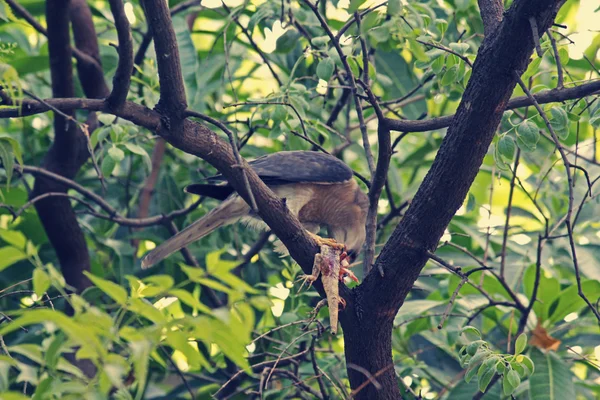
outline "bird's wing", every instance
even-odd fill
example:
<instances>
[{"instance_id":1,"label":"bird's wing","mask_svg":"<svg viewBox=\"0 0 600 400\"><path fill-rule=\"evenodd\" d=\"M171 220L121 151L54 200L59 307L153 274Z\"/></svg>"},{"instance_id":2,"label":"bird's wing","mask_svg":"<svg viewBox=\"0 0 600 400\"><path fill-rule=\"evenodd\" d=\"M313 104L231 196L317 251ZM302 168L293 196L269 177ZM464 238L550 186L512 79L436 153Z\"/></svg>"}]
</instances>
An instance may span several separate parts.
<instances>
[{"instance_id":1,"label":"bird's wing","mask_svg":"<svg viewBox=\"0 0 600 400\"><path fill-rule=\"evenodd\" d=\"M347 181L352 178L353 172L344 162L333 156L325 153L313 151L283 151L263 156L249 162L250 166L265 183L273 185L304 182L309 183L335 183ZM220 182L224 182L225 178L221 175L217 175L206 179L211 183L216 184Z\"/></svg>"},{"instance_id":2,"label":"bird's wing","mask_svg":"<svg viewBox=\"0 0 600 400\"><path fill-rule=\"evenodd\" d=\"M198 220L193 223L154 249L146 255L142 261L142 269L148 268L191 243L209 234L218 228L235 222L248 213L250 209L243 199L238 196L230 198Z\"/></svg>"}]
</instances>

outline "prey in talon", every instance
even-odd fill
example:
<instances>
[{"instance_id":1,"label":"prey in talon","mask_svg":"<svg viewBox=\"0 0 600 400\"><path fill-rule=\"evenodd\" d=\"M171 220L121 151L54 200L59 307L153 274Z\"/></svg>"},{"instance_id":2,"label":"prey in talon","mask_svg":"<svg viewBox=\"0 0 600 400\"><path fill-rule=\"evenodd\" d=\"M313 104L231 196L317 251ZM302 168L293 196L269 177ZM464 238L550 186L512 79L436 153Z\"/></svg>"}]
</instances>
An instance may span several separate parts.
<instances>
[{"instance_id":1,"label":"prey in talon","mask_svg":"<svg viewBox=\"0 0 600 400\"><path fill-rule=\"evenodd\" d=\"M300 291L307 281L309 288L320 276L326 294L329 310L331 331L333 335L337 333L338 314L339 307L345 308L345 302L339 295L339 283L345 275L349 275L353 280L359 281L354 274L347 269L349 266L348 257L344 250L338 247L332 247L328 245L321 245L321 252L315 255L312 273L301 277L304 281L300 288Z\"/></svg>"}]
</instances>

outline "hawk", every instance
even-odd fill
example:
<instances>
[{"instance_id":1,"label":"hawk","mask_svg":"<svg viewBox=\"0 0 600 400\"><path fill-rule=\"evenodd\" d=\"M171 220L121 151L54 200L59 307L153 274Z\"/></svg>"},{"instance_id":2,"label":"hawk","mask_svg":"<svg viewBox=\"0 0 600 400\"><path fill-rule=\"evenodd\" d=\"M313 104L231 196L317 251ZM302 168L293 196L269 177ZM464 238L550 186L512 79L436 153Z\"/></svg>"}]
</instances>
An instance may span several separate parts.
<instances>
[{"instance_id":1,"label":"hawk","mask_svg":"<svg viewBox=\"0 0 600 400\"><path fill-rule=\"evenodd\" d=\"M346 164L332 155L311 151L283 151L258 158L248 163L270 189L279 197L285 200L288 208L315 239L319 245L339 246L343 243L347 252L344 256L352 262L360 252L365 240L365 229L369 200L353 178L353 172ZM206 179L207 183L190 185L185 188L186 192L222 200L221 204L193 223L148 253L142 261L142 268L148 268L189 244L209 234L219 228L243 220L258 228L266 226L229 184L221 174ZM333 240L321 238L315 234L324 226Z\"/></svg>"}]
</instances>

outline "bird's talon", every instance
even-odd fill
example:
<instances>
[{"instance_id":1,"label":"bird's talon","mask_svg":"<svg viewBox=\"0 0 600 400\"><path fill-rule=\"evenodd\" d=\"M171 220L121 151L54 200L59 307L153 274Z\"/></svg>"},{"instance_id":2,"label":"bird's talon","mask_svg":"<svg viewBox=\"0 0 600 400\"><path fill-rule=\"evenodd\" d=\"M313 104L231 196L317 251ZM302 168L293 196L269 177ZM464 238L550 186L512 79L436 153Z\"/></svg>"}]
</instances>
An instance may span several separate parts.
<instances>
[{"instance_id":1,"label":"bird's talon","mask_svg":"<svg viewBox=\"0 0 600 400\"><path fill-rule=\"evenodd\" d=\"M340 296L339 301L339 309L344 310L346 307L346 301L342 298Z\"/></svg>"}]
</instances>

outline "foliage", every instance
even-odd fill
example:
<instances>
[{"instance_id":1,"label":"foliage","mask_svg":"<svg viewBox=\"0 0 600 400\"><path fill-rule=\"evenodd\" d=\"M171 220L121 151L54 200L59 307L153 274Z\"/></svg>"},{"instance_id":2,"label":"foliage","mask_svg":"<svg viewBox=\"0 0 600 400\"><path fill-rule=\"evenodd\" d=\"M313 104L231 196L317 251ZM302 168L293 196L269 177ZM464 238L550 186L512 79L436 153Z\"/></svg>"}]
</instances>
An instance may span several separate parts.
<instances>
[{"instance_id":1,"label":"foliage","mask_svg":"<svg viewBox=\"0 0 600 400\"><path fill-rule=\"evenodd\" d=\"M313 312L319 300L315 291L298 292L294 283L302 271L289 257L280 258L271 244L259 233L238 224L217 231L187 248L199 265L178 253L151 271L140 270L139 258L170 236L169 223L181 229L213 208L218 202L182 192L183 187L217 172L206 162L169 146L161 157L156 137L145 129L108 114L98 113L99 126L89 134L91 156L74 179L80 186L102 197L114 214L77 189L67 192L85 235L91 261L90 288L75 294L66 283L58 260L29 197L35 179L14 165L40 165L54 137L52 113L0 120L0 178L0 398L164 398L185 397L208 398L217 392L231 398L303 396L349 398L351 391L343 364L343 333L333 338L322 324L328 320L326 307ZM555 143L542 117L531 107L507 111L466 200L452 221L435 254L467 275L467 279L431 259L396 318L391 342L396 372L406 397L465 399L488 389L483 399L597 398L600 394L600 334L594 313L579 294L578 286L596 309L600 298L600 203L595 184L600 173L597 138L600 120L598 95L542 105L560 142ZM482 41L483 27L475 0L403 2L392 0L380 8L375 1L321 1L318 5L334 35L360 11L361 24L351 23L338 43L350 71L313 11L303 2L236 1L193 3L173 17L189 108L223 122L235 133L245 159L283 150L325 149L343 159L358 175L371 177L353 97L344 95L349 73L372 90L386 116L412 120L450 115L457 109ZM17 106L29 91L41 98L52 98L48 41L0 0L0 85ZM566 2L556 21L569 27L552 29L558 56L546 34L523 77L533 94L556 87L557 63L565 72L564 87L597 79L600 36L596 31L584 50L568 36L588 26L580 14L585 2ZM395 146L385 190L378 206L377 250L387 241L430 167L444 137L445 128L393 136ZM101 65L110 83L119 59L112 45L118 41L108 1L89 2L100 46ZM159 96L156 55L151 45L134 73L128 100L153 108ZM363 86L356 86L373 152L377 153L377 117ZM125 3L137 51L148 25L139 1ZM161 216L181 209L167 220L141 227L123 222L141 217L142 199L151 192L150 216ZM43 2L20 1L35 19L45 21ZM573 234L569 236L564 218L571 210ZM77 120L85 123L88 112L77 111ZM565 152L571 164L565 167L559 150ZM571 202L567 170L574 182ZM192 29L187 29L187 15L194 15ZM82 85L76 84L76 96L83 97ZM518 86L512 97L525 95Z\"/></svg>"}]
</instances>

